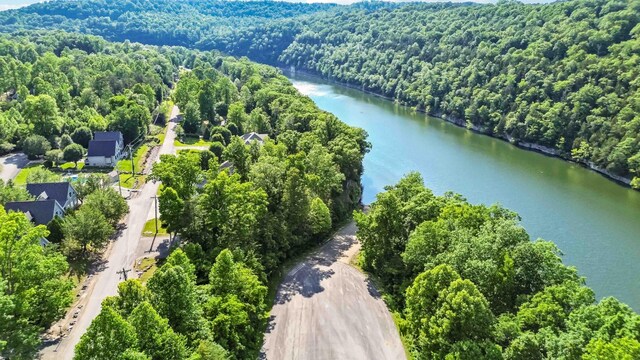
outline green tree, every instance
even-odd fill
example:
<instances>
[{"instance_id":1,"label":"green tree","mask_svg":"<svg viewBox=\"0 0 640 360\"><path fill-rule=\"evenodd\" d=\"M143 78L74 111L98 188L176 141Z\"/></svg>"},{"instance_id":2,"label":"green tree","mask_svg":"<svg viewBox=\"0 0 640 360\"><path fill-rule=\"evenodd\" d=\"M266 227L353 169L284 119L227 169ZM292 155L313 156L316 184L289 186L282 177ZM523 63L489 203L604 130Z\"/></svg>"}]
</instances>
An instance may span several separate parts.
<instances>
[{"instance_id":1,"label":"green tree","mask_svg":"<svg viewBox=\"0 0 640 360\"><path fill-rule=\"evenodd\" d=\"M189 360L227 360L231 358L228 352L220 345L210 341L202 340L195 351L189 358Z\"/></svg>"},{"instance_id":2,"label":"green tree","mask_svg":"<svg viewBox=\"0 0 640 360\"><path fill-rule=\"evenodd\" d=\"M236 263L231 252L226 248L218 255L210 273L209 280L212 296L205 306L205 316L210 320L215 341L230 351L238 358L252 358L257 356L262 338L261 330L267 318L267 308L266 301L267 288L261 284L257 276L240 263Z\"/></svg>"},{"instance_id":3,"label":"green tree","mask_svg":"<svg viewBox=\"0 0 640 360\"><path fill-rule=\"evenodd\" d=\"M59 144L60 144L59 148L62 149L63 149L70 145L74 143L70 135L66 134L63 134L60 138Z\"/></svg>"},{"instance_id":4,"label":"green tree","mask_svg":"<svg viewBox=\"0 0 640 360\"><path fill-rule=\"evenodd\" d=\"M148 131L148 126L150 122L151 118L148 108L132 101L126 101L123 105L115 108L107 117L107 121L111 130L122 132L125 143L129 143L141 136L146 135Z\"/></svg>"},{"instance_id":5,"label":"green tree","mask_svg":"<svg viewBox=\"0 0 640 360\"><path fill-rule=\"evenodd\" d=\"M327 233L331 228L331 216L330 211L328 208L320 198L316 198L312 200L309 213L309 220L311 231L313 235L322 235Z\"/></svg>"},{"instance_id":6,"label":"green tree","mask_svg":"<svg viewBox=\"0 0 640 360\"><path fill-rule=\"evenodd\" d=\"M29 96L25 99L23 115L26 121L33 126L33 130L34 134L49 138L60 133L62 123L59 117L57 104L54 98L46 94L34 96Z\"/></svg>"},{"instance_id":7,"label":"green tree","mask_svg":"<svg viewBox=\"0 0 640 360\"><path fill-rule=\"evenodd\" d=\"M137 348L136 329L114 310L109 307L103 307L100 313L93 321L76 346L75 351L74 359L78 360L91 359L127 359L124 355L128 350L133 350Z\"/></svg>"},{"instance_id":8,"label":"green tree","mask_svg":"<svg viewBox=\"0 0 640 360\"><path fill-rule=\"evenodd\" d=\"M35 168L28 173L26 181L28 183L41 183L54 182L58 182L62 180L62 175L58 174L44 168Z\"/></svg>"},{"instance_id":9,"label":"green tree","mask_svg":"<svg viewBox=\"0 0 640 360\"><path fill-rule=\"evenodd\" d=\"M244 143L239 137L233 137L230 142L225 149L222 156L224 160L228 161L232 164L234 168L234 172L240 175L242 179L247 179L250 164L249 161L249 152L246 145Z\"/></svg>"},{"instance_id":10,"label":"green tree","mask_svg":"<svg viewBox=\"0 0 640 360\"><path fill-rule=\"evenodd\" d=\"M199 131L201 123L201 115L199 106L197 102L191 101L186 104L184 110L184 114L182 124L184 131L188 134L197 134Z\"/></svg>"},{"instance_id":11,"label":"green tree","mask_svg":"<svg viewBox=\"0 0 640 360\"><path fill-rule=\"evenodd\" d=\"M150 303L145 301L136 307L128 318L129 323L135 328L138 341L138 347L153 359L162 360L181 360L186 358L187 351L184 338L174 332L170 327L167 320L161 317L155 310Z\"/></svg>"},{"instance_id":12,"label":"green tree","mask_svg":"<svg viewBox=\"0 0 640 360\"><path fill-rule=\"evenodd\" d=\"M83 200L83 207L87 207L98 210L111 225L115 227L126 214L129 210L127 202L118 194L116 190L110 187L106 187L97 189L86 196Z\"/></svg>"},{"instance_id":13,"label":"green tree","mask_svg":"<svg viewBox=\"0 0 640 360\"><path fill-rule=\"evenodd\" d=\"M86 126L82 126L74 130L72 134L71 135L72 140L76 143L81 145L82 147L87 148L90 141L91 139L92 141L93 136L92 132L90 128Z\"/></svg>"},{"instance_id":14,"label":"green tree","mask_svg":"<svg viewBox=\"0 0 640 360\"><path fill-rule=\"evenodd\" d=\"M77 162L83 158L84 154L84 149L81 145L77 144L71 144L64 148L63 155L63 159L66 161L70 161L75 163L75 164L77 168Z\"/></svg>"},{"instance_id":15,"label":"green tree","mask_svg":"<svg viewBox=\"0 0 640 360\"><path fill-rule=\"evenodd\" d=\"M168 233L176 233L185 227L188 223L187 219L185 219L184 208L184 202L173 188L169 187L164 187L158 199L160 212L160 219L167 229Z\"/></svg>"},{"instance_id":16,"label":"green tree","mask_svg":"<svg viewBox=\"0 0 640 360\"><path fill-rule=\"evenodd\" d=\"M114 234L114 230L100 210L92 207L83 206L71 215L64 217L63 230L65 236L65 245L68 250L73 251L76 244L81 247L83 253L86 252L89 245L96 250L100 250L106 246L110 237Z\"/></svg>"},{"instance_id":17,"label":"green tree","mask_svg":"<svg viewBox=\"0 0 640 360\"><path fill-rule=\"evenodd\" d=\"M160 155L160 162L155 162L152 168L151 179L161 181L165 187L170 187L174 189L183 200L189 199L195 192L195 186L201 179L202 172L200 166L200 159L198 153L188 152L180 152L177 156L173 155Z\"/></svg>"},{"instance_id":18,"label":"green tree","mask_svg":"<svg viewBox=\"0 0 640 360\"><path fill-rule=\"evenodd\" d=\"M25 139L22 145L22 148L25 153L30 159L34 159L40 156L43 156L47 151L51 150L51 146L48 140L44 137L40 135L31 135Z\"/></svg>"},{"instance_id":19,"label":"green tree","mask_svg":"<svg viewBox=\"0 0 640 360\"><path fill-rule=\"evenodd\" d=\"M10 179L7 183L0 179L0 205L3 206L8 202L19 201L24 201L31 200L33 197L27 192L25 188L16 186Z\"/></svg>"}]
</instances>

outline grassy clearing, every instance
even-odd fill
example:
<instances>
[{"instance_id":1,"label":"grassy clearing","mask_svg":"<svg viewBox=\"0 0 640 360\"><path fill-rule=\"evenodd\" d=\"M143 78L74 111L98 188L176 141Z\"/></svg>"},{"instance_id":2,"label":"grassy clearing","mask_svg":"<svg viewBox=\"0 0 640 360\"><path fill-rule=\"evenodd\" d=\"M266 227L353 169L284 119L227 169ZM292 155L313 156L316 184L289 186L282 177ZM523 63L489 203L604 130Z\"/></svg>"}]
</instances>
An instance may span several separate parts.
<instances>
[{"instance_id":1,"label":"grassy clearing","mask_svg":"<svg viewBox=\"0 0 640 360\"><path fill-rule=\"evenodd\" d=\"M30 163L18 172L17 176L15 177L14 182L17 185L25 185L27 181L27 178L31 172L38 168L44 168L43 164L37 163Z\"/></svg>"},{"instance_id":2,"label":"grassy clearing","mask_svg":"<svg viewBox=\"0 0 640 360\"><path fill-rule=\"evenodd\" d=\"M143 236L152 236L156 234L155 229L155 219L149 219L145 224L143 230ZM157 235L167 235L167 233L166 228L161 227L163 224L159 218L158 221L158 231Z\"/></svg>"},{"instance_id":3,"label":"grassy clearing","mask_svg":"<svg viewBox=\"0 0 640 360\"><path fill-rule=\"evenodd\" d=\"M138 188L143 184L144 184L146 180L146 176L142 175L133 175L129 173L121 173L120 176L120 182L121 186L126 188L133 189Z\"/></svg>"},{"instance_id":4,"label":"grassy clearing","mask_svg":"<svg viewBox=\"0 0 640 360\"><path fill-rule=\"evenodd\" d=\"M200 137L192 136L186 136L181 140L177 140L179 139L174 140L174 146L178 147L183 146L209 146L213 143L205 140Z\"/></svg>"},{"instance_id":5,"label":"grassy clearing","mask_svg":"<svg viewBox=\"0 0 640 360\"><path fill-rule=\"evenodd\" d=\"M135 171L139 173L142 169L147 154L149 150L149 147L146 143L137 148L134 154L133 161L135 165ZM130 158L126 158L119 161L117 167L121 172L126 173L131 173L133 172L131 160Z\"/></svg>"},{"instance_id":6,"label":"grassy clearing","mask_svg":"<svg viewBox=\"0 0 640 360\"><path fill-rule=\"evenodd\" d=\"M153 274L157 269L160 264L158 262L154 257L146 257L141 259L135 263L134 268L137 272L142 270L142 273L139 278L139 281L143 283L144 285Z\"/></svg>"}]
</instances>

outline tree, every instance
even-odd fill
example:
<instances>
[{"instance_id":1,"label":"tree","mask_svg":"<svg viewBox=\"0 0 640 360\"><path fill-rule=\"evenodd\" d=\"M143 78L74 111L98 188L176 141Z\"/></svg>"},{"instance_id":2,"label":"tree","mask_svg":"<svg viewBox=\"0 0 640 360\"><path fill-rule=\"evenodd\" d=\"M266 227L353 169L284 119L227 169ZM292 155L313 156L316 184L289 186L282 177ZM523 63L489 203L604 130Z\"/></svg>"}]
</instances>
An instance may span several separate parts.
<instances>
[{"instance_id":1,"label":"tree","mask_svg":"<svg viewBox=\"0 0 640 360\"><path fill-rule=\"evenodd\" d=\"M104 174L94 173L87 174L80 174L78 180L73 185L78 195L78 200L83 201L89 195L99 190L103 190L108 189L111 182L111 180L108 175Z\"/></svg>"},{"instance_id":2,"label":"tree","mask_svg":"<svg viewBox=\"0 0 640 360\"><path fill-rule=\"evenodd\" d=\"M41 183L54 182L58 182L62 180L62 175L58 174L44 168L36 168L33 170L31 170L27 176L26 183Z\"/></svg>"},{"instance_id":3,"label":"tree","mask_svg":"<svg viewBox=\"0 0 640 360\"><path fill-rule=\"evenodd\" d=\"M234 168L234 172L239 174L242 179L246 179L248 174L249 168L249 152L246 146L242 140L238 137L233 137L231 141L224 150L223 154L223 158L233 164Z\"/></svg>"},{"instance_id":4,"label":"tree","mask_svg":"<svg viewBox=\"0 0 640 360\"><path fill-rule=\"evenodd\" d=\"M31 135L25 139L22 145L22 149L29 158L30 159L34 159L40 156L43 156L47 151L51 150L51 146L48 140L44 137L40 135Z\"/></svg>"},{"instance_id":5,"label":"tree","mask_svg":"<svg viewBox=\"0 0 640 360\"><path fill-rule=\"evenodd\" d=\"M329 209L320 198L314 198L311 203L309 214L309 220L311 231L313 235L322 235L327 233L331 228L331 215Z\"/></svg>"},{"instance_id":6,"label":"tree","mask_svg":"<svg viewBox=\"0 0 640 360\"><path fill-rule=\"evenodd\" d=\"M115 227L126 214L129 210L127 202L118 194L116 190L110 187L105 187L100 189L97 189L84 198L83 203L83 207L87 207L98 210L111 225Z\"/></svg>"},{"instance_id":7,"label":"tree","mask_svg":"<svg viewBox=\"0 0 640 360\"><path fill-rule=\"evenodd\" d=\"M230 124L234 124L238 129L240 133L243 133L244 131L245 122L247 121L247 115L244 110L245 107L243 103L239 102L236 102L229 105L227 117L227 122Z\"/></svg>"},{"instance_id":8,"label":"tree","mask_svg":"<svg viewBox=\"0 0 640 360\"><path fill-rule=\"evenodd\" d=\"M170 187L174 189L181 198L185 200L190 198L195 192L195 186L201 179L202 172L200 166L200 159L198 153L188 152L181 152L177 155L160 155L160 162L155 162L152 168L151 179L161 181L165 187Z\"/></svg>"},{"instance_id":9,"label":"tree","mask_svg":"<svg viewBox=\"0 0 640 360\"><path fill-rule=\"evenodd\" d=\"M59 141L60 147L59 145L60 149L63 149L70 145L74 143L70 135L67 134L63 134L60 138L60 143Z\"/></svg>"},{"instance_id":10,"label":"tree","mask_svg":"<svg viewBox=\"0 0 640 360\"><path fill-rule=\"evenodd\" d=\"M30 200L33 198L30 194L25 188L16 186L11 179L6 183L0 179L0 206L4 206L7 202L20 201L25 201Z\"/></svg>"},{"instance_id":11,"label":"tree","mask_svg":"<svg viewBox=\"0 0 640 360\"><path fill-rule=\"evenodd\" d=\"M74 162L76 167L77 167L77 162L83 158L84 154L84 149L81 145L77 144L71 144L64 148L63 155L63 159L66 161L70 161Z\"/></svg>"},{"instance_id":12,"label":"tree","mask_svg":"<svg viewBox=\"0 0 640 360\"><path fill-rule=\"evenodd\" d=\"M50 251L40 245L40 239L49 235L45 226L33 226L23 213L13 212L7 214L4 210L0 208L0 317L9 317L0 323L0 338L4 344L1 353L3 357L22 358L32 358L39 344L38 334L61 315L72 300L71 292L73 285L69 279L62 277L68 270L68 265L64 257L59 253Z\"/></svg>"},{"instance_id":13,"label":"tree","mask_svg":"<svg viewBox=\"0 0 640 360\"><path fill-rule=\"evenodd\" d=\"M170 327L167 320L161 317L154 309L149 302L144 301L137 306L132 312L128 319L129 322L135 329L138 341L138 347L153 359L162 360L181 360L186 358L187 351L184 338L174 332Z\"/></svg>"},{"instance_id":14,"label":"tree","mask_svg":"<svg viewBox=\"0 0 640 360\"><path fill-rule=\"evenodd\" d=\"M121 316L116 311L109 307L103 307L101 311L91 324L76 346L74 360L97 359L125 359L124 355L127 350L133 350L137 348L136 329L131 325Z\"/></svg>"},{"instance_id":15,"label":"tree","mask_svg":"<svg viewBox=\"0 0 640 360\"><path fill-rule=\"evenodd\" d=\"M160 212L160 219L167 229L168 233L176 233L186 226L188 222L184 215L184 202L173 188L169 187L164 187L158 199Z\"/></svg>"},{"instance_id":16,"label":"tree","mask_svg":"<svg viewBox=\"0 0 640 360\"><path fill-rule=\"evenodd\" d=\"M211 143L209 150L210 151L219 159L221 159L224 151L225 149L224 145L220 142L216 142L218 141Z\"/></svg>"},{"instance_id":17,"label":"tree","mask_svg":"<svg viewBox=\"0 0 640 360\"><path fill-rule=\"evenodd\" d=\"M460 279L458 274L447 265L442 265L419 275L407 290L407 320L412 331L414 348L419 358L443 358L450 353L460 352L461 348L453 345L462 341L481 342L489 339L494 318L484 297L470 281ZM493 353L494 345L480 347L486 349L481 352ZM475 346L461 351L480 351Z\"/></svg>"},{"instance_id":18,"label":"tree","mask_svg":"<svg viewBox=\"0 0 640 360\"><path fill-rule=\"evenodd\" d=\"M55 165L63 161L63 154L62 150L56 149L52 150L50 150L45 153L44 157L45 161L49 162L51 166Z\"/></svg>"},{"instance_id":19,"label":"tree","mask_svg":"<svg viewBox=\"0 0 640 360\"><path fill-rule=\"evenodd\" d=\"M182 127L187 134L197 134L199 130L201 122L200 117L200 110L197 102L191 101L187 103L184 109L184 115L182 123Z\"/></svg>"},{"instance_id":20,"label":"tree","mask_svg":"<svg viewBox=\"0 0 640 360\"><path fill-rule=\"evenodd\" d=\"M92 132L90 128L86 126L82 126L74 130L72 134L71 135L72 140L76 143L81 145L82 147L87 148L90 141L91 139L92 141L93 136Z\"/></svg>"},{"instance_id":21,"label":"tree","mask_svg":"<svg viewBox=\"0 0 640 360\"><path fill-rule=\"evenodd\" d=\"M211 287L211 297L205 306L205 316L210 319L215 341L229 350L239 358L252 358L256 356L261 344L262 334L260 330L264 325L267 318L267 308L266 301L267 288L260 283L257 276L242 264L234 261L232 253L227 248L218 255L210 273L209 280Z\"/></svg>"},{"instance_id":22,"label":"tree","mask_svg":"<svg viewBox=\"0 0 640 360\"><path fill-rule=\"evenodd\" d=\"M189 360L229 360L231 357L229 353L220 345L210 341L204 340L200 342L200 343L194 353L189 358Z\"/></svg>"},{"instance_id":23,"label":"tree","mask_svg":"<svg viewBox=\"0 0 640 360\"><path fill-rule=\"evenodd\" d=\"M199 339L205 339L209 334L208 328L202 317L202 310L198 296L194 279L189 275L188 271L180 266L169 264L165 264L155 272L148 282L148 287L152 294L151 303L161 316L167 319L169 324L174 331L187 337L189 344L194 344Z\"/></svg>"},{"instance_id":24,"label":"tree","mask_svg":"<svg viewBox=\"0 0 640 360\"><path fill-rule=\"evenodd\" d=\"M106 117L109 124L109 128L114 131L120 131L123 135L125 143L129 143L141 136L146 135L151 118L148 108L133 101L128 100L124 104L113 109L111 113Z\"/></svg>"},{"instance_id":25,"label":"tree","mask_svg":"<svg viewBox=\"0 0 640 360\"><path fill-rule=\"evenodd\" d=\"M66 237L65 242L68 249L72 250L75 242L81 247L83 252L86 252L89 245L95 250L99 250L105 247L109 239L113 235L114 230L105 217L98 209L91 207L81 206L81 208L71 215L64 217L63 231Z\"/></svg>"},{"instance_id":26,"label":"tree","mask_svg":"<svg viewBox=\"0 0 640 360\"><path fill-rule=\"evenodd\" d=\"M45 138L50 138L55 135L59 134L62 124L62 123L58 115L58 107L54 98L46 94L34 96L28 96L25 101L23 115L26 121L32 125L34 134L43 136Z\"/></svg>"}]
</instances>

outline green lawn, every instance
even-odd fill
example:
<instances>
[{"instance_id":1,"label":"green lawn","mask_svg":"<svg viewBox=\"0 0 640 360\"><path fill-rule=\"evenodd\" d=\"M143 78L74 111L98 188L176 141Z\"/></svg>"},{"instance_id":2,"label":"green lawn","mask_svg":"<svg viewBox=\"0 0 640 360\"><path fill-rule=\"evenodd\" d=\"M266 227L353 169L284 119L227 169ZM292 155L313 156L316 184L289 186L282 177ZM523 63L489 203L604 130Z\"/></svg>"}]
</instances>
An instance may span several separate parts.
<instances>
[{"instance_id":1,"label":"green lawn","mask_svg":"<svg viewBox=\"0 0 640 360\"><path fill-rule=\"evenodd\" d=\"M157 233L155 233L155 219L149 219L145 224L143 231L143 235L146 236L152 236ZM159 218L158 221L158 235L167 235L167 233L166 229L162 227L162 223Z\"/></svg>"},{"instance_id":2,"label":"green lawn","mask_svg":"<svg viewBox=\"0 0 640 360\"><path fill-rule=\"evenodd\" d=\"M146 177L143 175L135 175L135 176L129 173L121 173L120 176L120 183L122 187L131 189L135 188L139 188L146 181ZM136 180L138 181L137 186L133 186L136 185Z\"/></svg>"},{"instance_id":3,"label":"green lawn","mask_svg":"<svg viewBox=\"0 0 640 360\"><path fill-rule=\"evenodd\" d=\"M59 168L63 170L67 170L71 169L76 170L81 170L84 166L85 164L83 160L82 160L78 162L77 167L76 169L76 166L74 162L69 162L58 165Z\"/></svg>"},{"instance_id":4,"label":"green lawn","mask_svg":"<svg viewBox=\"0 0 640 360\"><path fill-rule=\"evenodd\" d=\"M38 168L43 168L43 164L35 163L36 164L32 163L26 166L18 172L17 176L15 177L14 182L17 185L25 185L27 180L28 175L34 170Z\"/></svg>"},{"instance_id":5,"label":"green lawn","mask_svg":"<svg viewBox=\"0 0 640 360\"><path fill-rule=\"evenodd\" d=\"M144 161L149 150L149 145L144 144L135 150L133 161L135 165L135 170L137 173L141 172L144 164ZM132 173L132 164L130 158L126 158L118 161L117 167L120 172L127 173Z\"/></svg>"},{"instance_id":6,"label":"green lawn","mask_svg":"<svg viewBox=\"0 0 640 360\"><path fill-rule=\"evenodd\" d=\"M191 136L186 136L181 140L183 141L177 140L179 139L174 140L174 146L178 147L183 146L209 146L213 143L209 141L207 141L199 137Z\"/></svg>"}]
</instances>

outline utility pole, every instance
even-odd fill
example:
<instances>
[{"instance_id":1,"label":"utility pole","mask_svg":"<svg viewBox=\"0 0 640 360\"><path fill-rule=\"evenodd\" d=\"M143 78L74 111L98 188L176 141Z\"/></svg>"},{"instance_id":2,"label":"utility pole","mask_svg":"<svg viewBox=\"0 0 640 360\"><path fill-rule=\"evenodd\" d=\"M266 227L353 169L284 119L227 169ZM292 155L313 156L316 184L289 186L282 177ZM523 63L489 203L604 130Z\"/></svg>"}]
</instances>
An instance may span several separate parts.
<instances>
[{"instance_id":1,"label":"utility pole","mask_svg":"<svg viewBox=\"0 0 640 360\"><path fill-rule=\"evenodd\" d=\"M131 162L132 168L132 176L135 176L135 167L133 157L133 149L131 145L129 145L129 149Z\"/></svg>"},{"instance_id":2,"label":"utility pole","mask_svg":"<svg viewBox=\"0 0 640 360\"><path fill-rule=\"evenodd\" d=\"M151 198L154 198L155 208L154 206L155 212L155 232L157 235L158 231L158 196L156 195Z\"/></svg>"},{"instance_id":3,"label":"utility pole","mask_svg":"<svg viewBox=\"0 0 640 360\"><path fill-rule=\"evenodd\" d=\"M121 185L120 174L119 169L117 169L118 183L120 196L122 196L122 189Z\"/></svg>"},{"instance_id":4,"label":"utility pole","mask_svg":"<svg viewBox=\"0 0 640 360\"><path fill-rule=\"evenodd\" d=\"M127 279L127 273L131 271L129 268L128 270L123 267L122 270L116 272L119 274L123 277L126 282Z\"/></svg>"}]
</instances>

